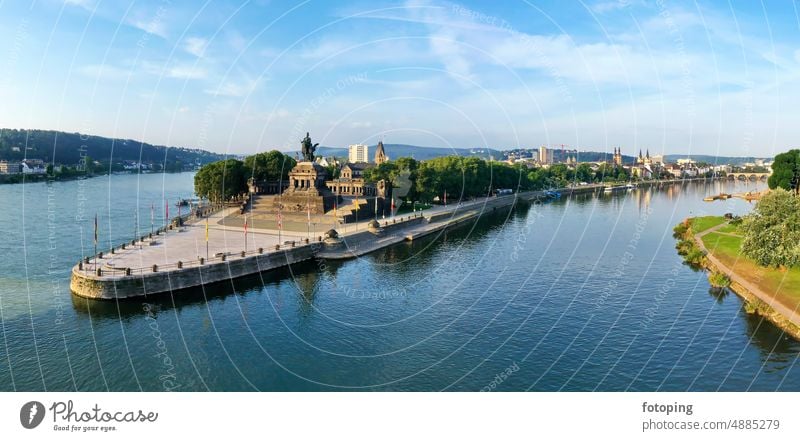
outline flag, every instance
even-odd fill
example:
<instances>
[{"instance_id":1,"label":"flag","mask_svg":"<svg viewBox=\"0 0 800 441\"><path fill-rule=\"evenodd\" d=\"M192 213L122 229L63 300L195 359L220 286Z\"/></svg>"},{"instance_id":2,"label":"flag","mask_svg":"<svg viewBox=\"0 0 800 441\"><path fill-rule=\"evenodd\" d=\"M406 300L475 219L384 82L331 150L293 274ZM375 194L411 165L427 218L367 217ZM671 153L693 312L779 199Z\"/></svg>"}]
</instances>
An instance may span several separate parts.
<instances>
[{"instance_id":1,"label":"flag","mask_svg":"<svg viewBox=\"0 0 800 441\"><path fill-rule=\"evenodd\" d=\"M97 214L95 215L94 224L94 244L97 245L98 241L98 223Z\"/></svg>"},{"instance_id":2,"label":"flag","mask_svg":"<svg viewBox=\"0 0 800 441\"><path fill-rule=\"evenodd\" d=\"M282 217L280 211L277 215L277 225L279 230L282 229Z\"/></svg>"},{"instance_id":3,"label":"flag","mask_svg":"<svg viewBox=\"0 0 800 441\"><path fill-rule=\"evenodd\" d=\"M246 239L248 225L247 218L245 215L244 226L244 231L245 237Z\"/></svg>"}]
</instances>

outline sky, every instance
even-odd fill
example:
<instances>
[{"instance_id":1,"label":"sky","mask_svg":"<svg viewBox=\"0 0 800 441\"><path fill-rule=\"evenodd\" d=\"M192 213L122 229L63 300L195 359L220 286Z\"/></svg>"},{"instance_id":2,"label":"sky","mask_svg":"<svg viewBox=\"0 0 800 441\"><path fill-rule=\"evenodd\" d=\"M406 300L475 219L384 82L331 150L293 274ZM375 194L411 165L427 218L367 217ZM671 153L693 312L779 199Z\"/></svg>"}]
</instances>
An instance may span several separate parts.
<instances>
[{"instance_id":1,"label":"sky","mask_svg":"<svg viewBox=\"0 0 800 441\"><path fill-rule=\"evenodd\" d=\"M51 0L0 2L0 127L63 130L241 155L269 149L297 150L306 131L321 145L341 147L351 144L378 142L465 148L534 148L544 145L608 152L618 145L628 155L647 148L652 154L667 153L736 156L770 156L798 145L800 89L800 14L794 1L705 2L614 0L578 1L466 1L412 0L397 2L365 1L305 1Z\"/></svg>"}]
</instances>

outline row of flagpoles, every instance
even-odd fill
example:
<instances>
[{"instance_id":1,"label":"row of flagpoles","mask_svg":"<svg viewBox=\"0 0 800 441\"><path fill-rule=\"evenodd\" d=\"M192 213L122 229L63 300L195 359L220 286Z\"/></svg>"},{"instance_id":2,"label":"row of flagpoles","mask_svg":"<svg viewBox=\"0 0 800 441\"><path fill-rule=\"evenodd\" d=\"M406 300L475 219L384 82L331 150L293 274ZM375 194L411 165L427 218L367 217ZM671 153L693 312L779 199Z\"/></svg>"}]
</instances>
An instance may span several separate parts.
<instances>
[{"instance_id":1,"label":"row of flagpoles","mask_svg":"<svg viewBox=\"0 0 800 441\"><path fill-rule=\"evenodd\" d=\"M95 269L97 265L97 248L99 236L98 217L95 213L94 224L94 233L93 237L95 262ZM281 208L276 215L278 234L278 243L281 244L283 225L283 220ZM209 259L209 216L205 215L205 224L206 259ZM248 217L247 211L245 212L244 219L244 250L247 251ZM308 230L307 232L310 236L312 223L311 210L311 206L307 202L307 214ZM151 237L154 233L155 217L155 208L152 202L150 209L151 215ZM169 224L169 203L165 198L165 233ZM358 212L360 207L357 196L354 202L356 217L356 231L358 227ZM334 201L334 218L338 224L338 194ZM391 198L390 212L394 214L395 206L394 199ZM375 220L378 216L378 204L376 195L375 200ZM136 235L138 238L138 211L135 219L136 227ZM178 217L181 218L181 205L178 203ZM447 192L444 192L444 204L446 205ZM250 199L250 211L252 211L252 199Z\"/></svg>"}]
</instances>

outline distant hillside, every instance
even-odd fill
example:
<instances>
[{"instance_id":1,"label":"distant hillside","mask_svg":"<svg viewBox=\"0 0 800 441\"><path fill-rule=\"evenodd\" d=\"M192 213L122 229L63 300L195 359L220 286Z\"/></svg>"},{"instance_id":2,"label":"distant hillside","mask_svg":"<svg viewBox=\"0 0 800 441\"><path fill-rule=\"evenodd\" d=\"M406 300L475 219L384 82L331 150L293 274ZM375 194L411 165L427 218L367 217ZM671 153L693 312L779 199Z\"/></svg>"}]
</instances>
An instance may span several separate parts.
<instances>
[{"instance_id":1,"label":"distant hillside","mask_svg":"<svg viewBox=\"0 0 800 441\"><path fill-rule=\"evenodd\" d=\"M392 159L403 157L412 157L418 160L425 160L449 155L470 156L480 157L486 159L492 156L496 159L502 158L503 154L500 150L481 148L458 148L426 147L402 144L384 144L386 154ZM316 151L316 155L327 156L333 156L346 158L348 155L348 148L327 147L321 146ZM370 145L369 149L370 160L374 155L376 145Z\"/></svg>"},{"instance_id":2,"label":"distant hillside","mask_svg":"<svg viewBox=\"0 0 800 441\"><path fill-rule=\"evenodd\" d=\"M200 165L223 159L225 155L194 149L160 146L127 139L115 139L76 133L42 130L30 130L0 129L0 160L42 159L46 162L70 165L77 164L85 154L94 160L106 163L120 163L124 161L133 161L145 163L160 164L168 168L169 165L180 164L184 166Z\"/></svg>"},{"instance_id":3,"label":"distant hillside","mask_svg":"<svg viewBox=\"0 0 800 441\"><path fill-rule=\"evenodd\" d=\"M711 164L722 164L741 165L745 163L754 163L756 159L772 160L772 157L734 157L724 156L702 155L674 155L665 155L665 161L670 162L674 162L682 158L690 158L695 161L700 162L705 162Z\"/></svg>"}]
</instances>

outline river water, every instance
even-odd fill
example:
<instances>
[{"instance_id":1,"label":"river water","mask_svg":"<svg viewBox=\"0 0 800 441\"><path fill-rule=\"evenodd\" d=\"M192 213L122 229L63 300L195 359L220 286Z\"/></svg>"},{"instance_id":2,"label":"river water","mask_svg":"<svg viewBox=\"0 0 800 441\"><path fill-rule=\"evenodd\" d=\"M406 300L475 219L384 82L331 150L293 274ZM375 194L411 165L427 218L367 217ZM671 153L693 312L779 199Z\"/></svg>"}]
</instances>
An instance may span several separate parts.
<instances>
[{"instance_id":1,"label":"river water","mask_svg":"<svg viewBox=\"0 0 800 441\"><path fill-rule=\"evenodd\" d=\"M580 390L800 390L800 369L796 368L800 345L766 322L745 313L738 296L711 291L705 275L683 264L675 251L671 228L688 215L745 213L752 207L744 201L702 202L704 195L764 188L764 182L688 183L615 195L581 196L484 216L479 221L412 244L404 243L351 261L317 261L184 293L123 302L97 302L73 297L69 291L69 268L92 249L93 215L99 216L101 250L130 239L135 234L148 232L153 204L156 227L163 224L164 202L192 195L192 173L157 175L116 175L69 182L0 186L0 223L5 233L0 241L0 308L2 323L0 346L0 390L213 390L228 391L251 390Z\"/></svg>"}]
</instances>

